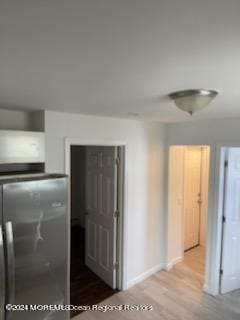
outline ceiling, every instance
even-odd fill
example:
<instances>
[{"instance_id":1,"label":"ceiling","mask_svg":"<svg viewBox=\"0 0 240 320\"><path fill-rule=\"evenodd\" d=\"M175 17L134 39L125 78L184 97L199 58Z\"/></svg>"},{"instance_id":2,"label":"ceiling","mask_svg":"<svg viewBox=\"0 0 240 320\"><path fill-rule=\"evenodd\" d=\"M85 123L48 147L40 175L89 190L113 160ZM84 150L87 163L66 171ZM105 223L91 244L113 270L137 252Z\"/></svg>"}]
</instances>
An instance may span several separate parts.
<instances>
[{"instance_id":1,"label":"ceiling","mask_svg":"<svg viewBox=\"0 0 240 320\"><path fill-rule=\"evenodd\" d=\"M115 117L136 117L164 122L173 122L200 119L231 117L240 116L240 0L234 0L64 0L2 0L0 4L0 107L16 109L45 109ZM177 109L166 95L173 91L193 88L217 89L221 94L204 110L191 117Z\"/></svg>"}]
</instances>

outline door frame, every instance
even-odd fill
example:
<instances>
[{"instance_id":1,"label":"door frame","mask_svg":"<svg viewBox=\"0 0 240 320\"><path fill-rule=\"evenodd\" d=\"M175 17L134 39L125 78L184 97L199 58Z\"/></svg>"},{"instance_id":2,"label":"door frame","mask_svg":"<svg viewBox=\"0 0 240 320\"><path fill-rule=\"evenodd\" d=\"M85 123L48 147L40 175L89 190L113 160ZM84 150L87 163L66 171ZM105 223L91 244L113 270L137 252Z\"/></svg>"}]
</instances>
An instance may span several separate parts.
<instances>
[{"instance_id":1,"label":"door frame","mask_svg":"<svg viewBox=\"0 0 240 320\"><path fill-rule=\"evenodd\" d=\"M98 140L75 138L65 137L65 172L69 178L69 198L70 200L71 189L71 185L70 181L71 175L71 146L104 146L119 147L119 152L120 162L118 176L118 192L117 196L118 198L120 215L119 215L117 231L117 251L118 263L119 263L116 282L117 284L117 289L121 291L127 289L127 267L126 263L127 259L127 221L126 217L127 205L127 174L126 170L127 156L127 144L126 142L111 140L113 141L105 140ZM68 209L69 221L71 218L71 202L69 199L68 203ZM69 255L70 253L70 231L69 233ZM70 278L70 265L68 272ZM70 287L69 289L69 296L70 294Z\"/></svg>"}]
</instances>

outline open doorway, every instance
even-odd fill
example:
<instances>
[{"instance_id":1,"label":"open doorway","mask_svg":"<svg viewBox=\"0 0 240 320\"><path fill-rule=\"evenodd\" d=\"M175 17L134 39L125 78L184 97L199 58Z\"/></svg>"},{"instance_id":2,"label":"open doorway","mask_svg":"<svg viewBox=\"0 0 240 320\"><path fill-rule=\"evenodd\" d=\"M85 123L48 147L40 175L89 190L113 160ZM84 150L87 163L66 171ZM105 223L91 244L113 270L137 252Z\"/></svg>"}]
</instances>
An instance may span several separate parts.
<instances>
[{"instance_id":1,"label":"open doorway","mask_svg":"<svg viewBox=\"0 0 240 320\"><path fill-rule=\"evenodd\" d=\"M169 156L169 208L168 223L169 227L168 234L168 263L167 268L170 269L174 265L181 262L193 272L197 274L203 287L204 284L206 248L207 244L206 233L207 235L208 206L209 165L210 155L210 146L171 146Z\"/></svg>"},{"instance_id":2,"label":"open doorway","mask_svg":"<svg viewBox=\"0 0 240 320\"><path fill-rule=\"evenodd\" d=\"M119 264L121 265L121 222L120 215L123 214L122 206L123 172L123 151L121 147L107 146L94 146L70 145L70 169L71 191L71 259L70 282L70 304L75 305L91 306L99 303L117 292L121 287L121 274ZM74 316L80 312L72 312L70 317Z\"/></svg>"}]
</instances>

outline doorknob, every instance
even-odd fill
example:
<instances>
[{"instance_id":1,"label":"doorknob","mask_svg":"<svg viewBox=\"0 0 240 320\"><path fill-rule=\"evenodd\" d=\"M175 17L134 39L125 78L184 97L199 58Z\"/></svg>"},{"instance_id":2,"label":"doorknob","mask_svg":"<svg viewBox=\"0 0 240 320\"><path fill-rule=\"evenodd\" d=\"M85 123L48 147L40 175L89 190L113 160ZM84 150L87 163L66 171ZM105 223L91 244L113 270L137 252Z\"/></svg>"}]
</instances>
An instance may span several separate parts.
<instances>
[{"instance_id":1,"label":"doorknob","mask_svg":"<svg viewBox=\"0 0 240 320\"><path fill-rule=\"evenodd\" d=\"M202 200L200 198L198 201L199 206L200 205L202 204Z\"/></svg>"}]
</instances>

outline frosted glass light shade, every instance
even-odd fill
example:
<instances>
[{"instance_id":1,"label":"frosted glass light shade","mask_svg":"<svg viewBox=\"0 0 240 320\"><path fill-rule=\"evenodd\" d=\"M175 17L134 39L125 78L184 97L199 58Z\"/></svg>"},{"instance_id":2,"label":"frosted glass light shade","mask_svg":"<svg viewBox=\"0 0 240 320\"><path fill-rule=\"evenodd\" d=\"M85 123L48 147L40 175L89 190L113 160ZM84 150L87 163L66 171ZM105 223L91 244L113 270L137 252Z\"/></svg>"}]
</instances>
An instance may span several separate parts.
<instances>
[{"instance_id":1,"label":"frosted glass light shade","mask_svg":"<svg viewBox=\"0 0 240 320\"><path fill-rule=\"evenodd\" d=\"M177 107L183 111L185 111L192 115L194 113L204 108L217 96L218 92L214 90L195 89L191 90L180 91L169 94L169 96L175 103Z\"/></svg>"}]
</instances>

